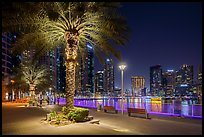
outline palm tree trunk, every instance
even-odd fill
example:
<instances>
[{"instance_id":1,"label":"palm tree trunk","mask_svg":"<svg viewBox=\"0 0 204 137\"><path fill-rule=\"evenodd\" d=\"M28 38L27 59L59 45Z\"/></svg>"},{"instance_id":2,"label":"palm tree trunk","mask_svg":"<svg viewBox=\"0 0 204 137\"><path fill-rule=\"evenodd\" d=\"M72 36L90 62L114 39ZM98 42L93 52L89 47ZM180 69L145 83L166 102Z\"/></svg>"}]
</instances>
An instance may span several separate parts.
<instances>
[{"instance_id":1,"label":"palm tree trunk","mask_svg":"<svg viewBox=\"0 0 204 137\"><path fill-rule=\"evenodd\" d=\"M67 44L65 50L65 56L66 74L66 101L67 113L72 109L73 109L74 105L74 101L75 83L75 75L77 60L76 61L77 56L78 46L79 41L78 40L78 36L70 33L71 32L67 32L65 33L65 37Z\"/></svg>"},{"instance_id":2,"label":"palm tree trunk","mask_svg":"<svg viewBox=\"0 0 204 137\"><path fill-rule=\"evenodd\" d=\"M66 65L66 106L69 112L72 108L73 110L74 104L74 99L75 83L75 66L76 66L74 62L67 62Z\"/></svg>"},{"instance_id":3,"label":"palm tree trunk","mask_svg":"<svg viewBox=\"0 0 204 137\"><path fill-rule=\"evenodd\" d=\"M34 84L30 84L29 87L29 91L31 95L31 100L34 101L35 99L35 85Z\"/></svg>"}]
</instances>

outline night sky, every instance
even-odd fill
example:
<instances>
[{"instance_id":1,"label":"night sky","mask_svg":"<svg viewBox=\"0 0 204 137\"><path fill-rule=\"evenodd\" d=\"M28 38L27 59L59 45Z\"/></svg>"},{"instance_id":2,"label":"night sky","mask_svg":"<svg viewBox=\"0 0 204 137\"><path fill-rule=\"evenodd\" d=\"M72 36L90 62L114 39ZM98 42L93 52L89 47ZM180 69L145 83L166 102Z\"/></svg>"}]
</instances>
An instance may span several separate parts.
<instances>
[{"instance_id":1,"label":"night sky","mask_svg":"<svg viewBox=\"0 0 204 137\"><path fill-rule=\"evenodd\" d=\"M198 65L202 63L202 3L195 2L181 3L177 2L173 3L166 2L162 3L152 2L153 3L145 2L131 2L129 3L122 3L121 12L127 19L129 26L131 30L131 35L128 42L127 41L126 47L118 48L122 52L123 61L127 64L127 68L124 73L124 89L131 89L131 76L139 75L145 77L145 86L149 89L149 82L150 76L149 72L150 66L160 64L163 70L171 69L178 70L182 64L194 65L195 74L197 73ZM115 86L121 87L121 73L118 67L119 63L118 60L114 59L115 73ZM95 72L103 67L99 64L96 58L95 63L96 67Z\"/></svg>"}]
</instances>

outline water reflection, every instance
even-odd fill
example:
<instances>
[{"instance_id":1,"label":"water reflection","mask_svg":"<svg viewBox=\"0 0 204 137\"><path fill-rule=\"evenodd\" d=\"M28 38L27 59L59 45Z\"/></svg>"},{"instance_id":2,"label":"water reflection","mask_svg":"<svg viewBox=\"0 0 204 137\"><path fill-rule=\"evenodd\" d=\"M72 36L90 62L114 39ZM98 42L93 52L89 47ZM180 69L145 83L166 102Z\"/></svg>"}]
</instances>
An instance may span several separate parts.
<instances>
[{"instance_id":1,"label":"water reflection","mask_svg":"<svg viewBox=\"0 0 204 137\"><path fill-rule=\"evenodd\" d=\"M155 101L151 101L151 99L145 98L124 98L124 102L123 100L124 106L124 112L127 112L127 108L145 108L148 112L149 113L154 113L172 115L179 115L193 117L198 117L202 118L202 104L198 104L199 102L200 101L192 100L184 100L180 99L174 100L167 100ZM101 104L103 108L103 106L113 106L117 109L115 110L121 111L122 106L122 102L121 98L100 98L88 99L82 98L84 99L75 99L74 105L77 106L85 107L90 108L97 108L97 104ZM60 104L66 104L66 99L64 98L60 98Z\"/></svg>"}]
</instances>

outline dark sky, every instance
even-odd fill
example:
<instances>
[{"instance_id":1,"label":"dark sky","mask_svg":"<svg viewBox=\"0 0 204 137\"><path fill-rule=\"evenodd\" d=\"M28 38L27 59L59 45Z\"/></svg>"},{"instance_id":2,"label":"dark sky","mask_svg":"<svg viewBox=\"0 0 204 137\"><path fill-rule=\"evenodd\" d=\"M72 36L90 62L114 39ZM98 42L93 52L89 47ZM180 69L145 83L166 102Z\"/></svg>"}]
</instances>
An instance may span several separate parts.
<instances>
[{"instance_id":1,"label":"dark sky","mask_svg":"<svg viewBox=\"0 0 204 137\"><path fill-rule=\"evenodd\" d=\"M144 76L146 81L145 85L149 90L149 80L150 78L149 73L150 66L160 64L163 70L171 69L178 70L181 65L184 64L193 65L196 73L199 66L198 65L202 63L202 3L195 2L181 3L177 2L173 3L165 2L161 3L155 2L150 3L150 2L132 2L128 3L122 3L121 13L126 16L129 26L131 30L131 36L125 48L120 48L121 53L127 65L127 68L124 73L124 89L131 89L131 76L137 75ZM119 62L115 59L115 86L121 87L121 73L118 68ZM95 73L99 69L101 69L100 65L98 65L96 59L96 66Z\"/></svg>"}]
</instances>

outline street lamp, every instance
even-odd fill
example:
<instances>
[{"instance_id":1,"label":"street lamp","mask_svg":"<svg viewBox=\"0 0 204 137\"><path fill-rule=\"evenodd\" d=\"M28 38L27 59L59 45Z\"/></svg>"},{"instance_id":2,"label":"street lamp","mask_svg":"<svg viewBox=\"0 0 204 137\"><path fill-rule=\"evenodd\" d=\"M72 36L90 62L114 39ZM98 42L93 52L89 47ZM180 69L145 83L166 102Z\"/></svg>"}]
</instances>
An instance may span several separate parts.
<instances>
[{"instance_id":1,"label":"street lamp","mask_svg":"<svg viewBox=\"0 0 204 137\"><path fill-rule=\"evenodd\" d=\"M124 82L123 77L123 72L126 67L126 65L125 64L121 64L120 66L119 64L119 68L121 71L121 81L122 89L121 87L122 93L122 116L124 113L124 109L123 98L124 86L123 82L124 84L123 80Z\"/></svg>"},{"instance_id":2,"label":"street lamp","mask_svg":"<svg viewBox=\"0 0 204 137\"><path fill-rule=\"evenodd\" d=\"M10 82L11 80L12 86L12 90L11 88L12 92L12 97L11 97L13 102L14 98L14 93L15 95L13 85L15 81L11 79Z\"/></svg>"},{"instance_id":3,"label":"street lamp","mask_svg":"<svg viewBox=\"0 0 204 137\"><path fill-rule=\"evenodd\" d=\"M50 95L52 95L52 88L50 86L49 91L50 89Z\"/></svg>"}]
</instances>

